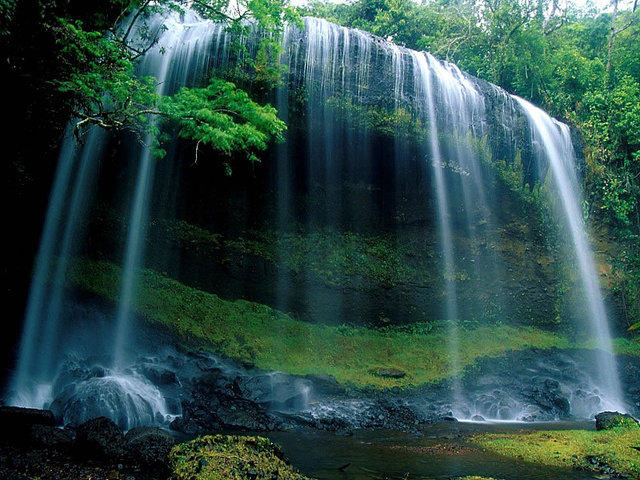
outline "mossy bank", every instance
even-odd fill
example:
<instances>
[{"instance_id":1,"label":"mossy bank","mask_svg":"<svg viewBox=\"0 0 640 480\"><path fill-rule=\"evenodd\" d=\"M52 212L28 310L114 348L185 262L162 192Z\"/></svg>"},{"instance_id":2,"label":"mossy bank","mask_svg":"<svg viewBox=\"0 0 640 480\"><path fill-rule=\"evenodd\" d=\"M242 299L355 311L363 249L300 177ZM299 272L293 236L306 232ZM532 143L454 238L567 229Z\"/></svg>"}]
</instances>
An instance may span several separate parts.
<instances>
[{"instance_id":1,"label":"mossy bank","mask_svg":"<svg viewBox=\"0 0 640 480\"><path fill-rule=\"evenodd\" d=\"M515 433L497 434L482 434L472 437L472 441L488 451L520 461L528 462L534 465L573 468L611 475L616 475L622 478L640 478L640 428L636 425L600 431L573 430L559 431L529 431L523 430Z\"/></svg>"},{"instance_id":2,"label":"mossy bank","mask_svg":"<svg viewBox=\"0 0 640 480\"><path fill-rule=\"evenodd\" d=\"M533 348L545 349L584 346L573 344L564 336L531 327L513 327L501 325L459 327L457 332L459 340L459 359L455 362L450 352L451 323L445 322L418 323L408 326L377 328L355 327L345 325L333 326L306 323L265 305L242 300L230 301L190 287L150 270L140 272L135 310L148 321L165 326L188 348L199 348L267 370L278 370L293 374L330 374L340 383L363 387L401 387L441 381L457 374L483 357L499 357L509 351ZM120 268L114 264L102 261L76 260L67 279L72 285L110 300L116 300L119 293ZM626 354L640 355L640 343L626 340L618 342Z\"/></svg>"}]
</instances>

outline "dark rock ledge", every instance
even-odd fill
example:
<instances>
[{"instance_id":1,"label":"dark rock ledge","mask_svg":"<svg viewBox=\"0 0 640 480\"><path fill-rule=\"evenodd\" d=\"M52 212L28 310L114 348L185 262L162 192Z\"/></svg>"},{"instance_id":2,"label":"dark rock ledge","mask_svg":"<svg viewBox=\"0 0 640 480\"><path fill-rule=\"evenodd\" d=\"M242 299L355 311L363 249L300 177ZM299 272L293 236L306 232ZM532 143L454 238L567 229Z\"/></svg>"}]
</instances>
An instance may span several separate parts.
<instances>
[{"instance_id":1,"label":"dark rock ledge","mask_svg":"<svg viewBox=\"0 0 640 480\"><path fill-rule=\"evenodd\" d=\"M75 429L54 427L53 413L49 411L11 407L0 407L0 421L3 427L0 431L0 477L4 480L25 480L35 478L42 480L81 479L107 480L158 480L168 478L169 474L167 464L168 454L175 443L175 438L164 430L154 427L144 427L132 429L125 434L114 422L104 417L88 420Z\"/></svg>"}]
</instances>

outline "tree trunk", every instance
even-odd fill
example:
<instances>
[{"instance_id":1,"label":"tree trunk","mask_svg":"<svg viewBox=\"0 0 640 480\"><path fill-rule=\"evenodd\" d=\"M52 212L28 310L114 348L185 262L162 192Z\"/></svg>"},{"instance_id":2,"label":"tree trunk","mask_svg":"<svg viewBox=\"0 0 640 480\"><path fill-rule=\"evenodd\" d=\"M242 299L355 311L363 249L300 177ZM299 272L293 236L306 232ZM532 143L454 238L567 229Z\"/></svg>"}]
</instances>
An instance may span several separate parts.
<instances>
[{"instance_id":1,"label":"tree trunk","mask_svg":"<svg viewBox=\"0 0 640 480\"><path fill-rule=\"evenodd\" d=\"M607 79L610 79L611 60L612 52L613 45L616 32L615 29L615 23L617 15L618 7L618 0L611 0L613 5L613 11L611 21L611 25L609 38L608 51L607 63L606 68Z\"/></svg>"}]
</instances>

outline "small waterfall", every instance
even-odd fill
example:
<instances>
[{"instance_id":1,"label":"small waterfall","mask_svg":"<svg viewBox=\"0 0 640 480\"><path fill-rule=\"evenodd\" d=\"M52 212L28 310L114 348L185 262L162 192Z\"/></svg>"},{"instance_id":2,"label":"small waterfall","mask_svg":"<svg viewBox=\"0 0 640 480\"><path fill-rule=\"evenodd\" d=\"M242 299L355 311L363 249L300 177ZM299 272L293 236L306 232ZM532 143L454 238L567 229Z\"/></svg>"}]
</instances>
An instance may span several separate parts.
<instances>
[{"instance_id":1,"label":"small waterfall","mask_svg":"<svg viewBox=\"0 0 640 480\"><path fill-rule=\"evenodd\" d=\"M431 164L435 182L441 250L444 258L444 267L443 271L445 286L445 317L450 323L448 338L450 359L452 371L460 372L459 349L459 336L457 323L459 319L458 302L455 280L456 266L454 258L455 254L450 219L449 193L445 183L443 172L445 167L441 152L438 135L438 119L436 115L432 82L432 75L436 78L424 54L416 52L411 52L414 59L414 74L416 78L415 83L423 88L418 97L426 103L428 118L430 122L429 141ZM453 399L454 405L460 402L462 395L462 387L457 375L453 385ZM454 106L447 104L448 108Z\"/></svg>"},{"instance_id":2,"label":"small waterfall","mask_svg":"<svg viewBox=\"0 0 640 480\"><path fill-rule=\"evenodd\" d=\"M12 385L10 403L39 408L50 401L51 381L57 372L57 356L62 345L60 326L62 307L65 300L65 279L71 256L77 247L75 243L87 213L86 208L95 179L96 169L105 135L97 129L91 129L80 149L73 134L73 127L71 123L67 128L60 153L57 171L52 190L28 300L17 366Z\"/></svg>"},{"instance_id":3,"label":"small waterfall","mask_svg":"<svg viewBox=\"0 0 640 480\"><path fill-rule=\"evenodd\" d=\"M126 242L124 246L124 254L123 271L116 320L116 334L114 346L114 367L121 369L126 366L125 351L132 321L131 310L136 293L136 283L137 273L143 264L145 238L146 234L149 206L155 170L153 149L154 135L149 132L143 141L139 155L139 164L130 211ZM166 22L154 28L167 27L167 33L162 36L159 45L145 56L140 69L140 76L153 76L157 82L156 92L160 95L171 93L171 89L186 85L187 75L208 62L207 50L216 27L194 16L181 21L171 17ZM150 121L153 128L157 123L157 119L151 117ZM169 81L172 69L177 80Z\"/></svg>"}]
</instances>

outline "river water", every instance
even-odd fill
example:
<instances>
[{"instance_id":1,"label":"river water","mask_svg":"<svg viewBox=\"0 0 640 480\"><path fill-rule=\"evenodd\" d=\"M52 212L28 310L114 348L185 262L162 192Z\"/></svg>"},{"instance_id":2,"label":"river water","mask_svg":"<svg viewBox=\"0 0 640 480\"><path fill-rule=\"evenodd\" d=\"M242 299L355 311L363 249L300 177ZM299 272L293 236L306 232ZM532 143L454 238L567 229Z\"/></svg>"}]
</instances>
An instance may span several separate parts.
<instances>
[{"instance_id":1,"label":"river water","mask_svg":"<svg viewBox=\"0 0 640 480\"><path fill-rule=\"evenodd\" d=\"M484 451L469 441L471 435L484 432L495 433L511 431L541 429L594 429L593 422L513 423L466 423L461 422L430 425L418 435L410 433L390 431L358 431L348 436L319 431L299 432L275 432L264 435L281 445L290 462L306 475L321 480L409 479L442 480L474 475L486 476L504 480L536 480L541 479L570 480L603 478L597 474L569 469L551 468L506 458Z\"/></svg>"}]
</instances>

